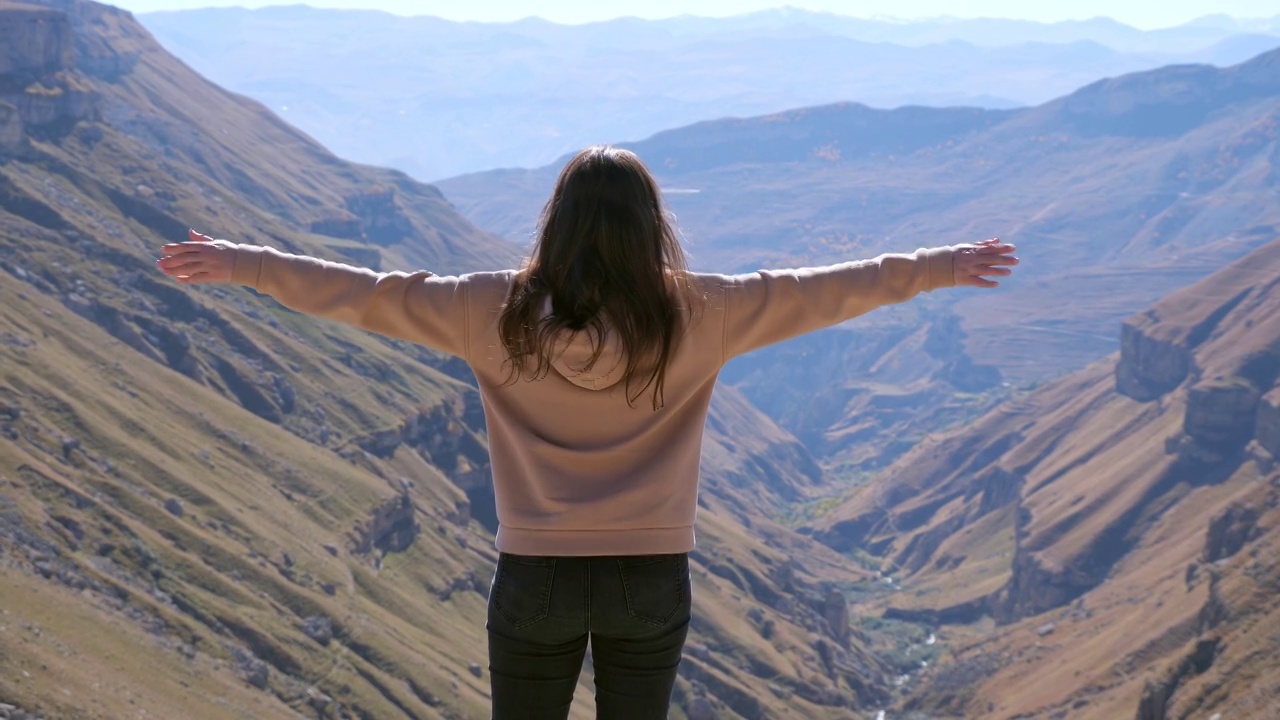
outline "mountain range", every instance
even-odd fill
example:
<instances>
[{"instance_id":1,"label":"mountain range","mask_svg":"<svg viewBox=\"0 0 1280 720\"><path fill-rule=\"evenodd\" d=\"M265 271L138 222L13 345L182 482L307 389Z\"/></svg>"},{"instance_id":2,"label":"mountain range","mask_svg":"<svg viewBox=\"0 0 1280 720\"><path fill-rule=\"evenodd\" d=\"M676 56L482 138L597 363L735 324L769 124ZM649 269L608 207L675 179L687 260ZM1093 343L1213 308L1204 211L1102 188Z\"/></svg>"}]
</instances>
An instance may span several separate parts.
<instances>
[{"instance_id":1,"label":"mountain range","mask_svg":"<svg viewBox=\"0 0 1280 720\"><path fill-rule=\"evenodd\" d=\"M834 102L859 102L880 108L912 104L1003 108L1043 103L1103 77L1175 63L1234 64L1280 44L1280 24L1274 19L1247 24L1210 20L1158 31L1142 31L1108 20L1049 24L996 20L888 23L790 9L719 19L684 16L655 22L629 18L583 25L560 25L532 18L512 23L458 23L431 17L402 17L376 12L322 10L293 6L247 10L233 8L146 14L140 19L170 51L216 83L258 99L343 157L402 169L415 177L432 180L497 167L535 167L587 144L636 140L667 129L714 118L751 116Z\"/></svg>"},{"instance_id":2,"label":"mountain range","mask_svg":"<svg viewBox=\"0 0 1280 720\"><path fill-rule=\"evenodd\" d=\"M1010 110L908 108L878 110L855 104L830 105L753 118L703 122L628 144L656 171L691 249L695 267L725 271L824 263L998 236L1019 246L1024 259L1018 281L992 293L946 292L850 323L845 328L763 351L729 366L724 376L829 464L880 465L942 423L963 422L998 396L1002 383L1023 386L1051 379L1101 358L1118 347L1115 329L1126 317L1272 239L1280 226L1277 125L1280 114L1280 50L1232 67L1176 66L1104 80L1032 109ZM460 211L482 227L514 239L526 238L560 167L558 163L534 170L500 170L453 178L437 184Z\"/></svg>"},{"instance_id":3,"label":"mountain range","mask_svg":"<svg viewBox=\"0 0 1280 720\"><path fill-rule=\"evenodd\" d=\"M708 424L694 574L696 617L676 692L673 719L912 717L1070 718L1267 717L1280 707L1276 531L1280 513L1277 289L1280 52L1230 67L1181 66L1113 78L1028 110L819 107L671 130L633 146L658 170L699 265L724 270L818 261L1000 234L1022 246L1021 276L997 294L942 293L746 359L728 370ZM552 167L457 177L437 189L399 172L345 162L256 102L218 88L168 53L127 13L85 0L1 1L0 62L0 712L39 717L484 718L483 605L494 562L484 416L465 366L423 349L300 317L244 289L171 286L152 267L156 247L196 226L213 234L378 267L460 272L514 262ZM572 717L592 717L588 669Z\"/></svg>"},{"instance_id":4,"label":"mountain range","mask_svg":"<svg viewBox=\"0 0 1280 720\"><path fill-rule=\"evenodd\" d=\"M392 171L342 161L256 102L217 88L167 53L127 12L84 0L41 0L0 8L0 203L0 669L0 713L33 717L298 718L468 718L488 713L483 613L494 562L492 492L483 417L473 379L459 362L416 347L301 317L244 289L175 286L153 268L160 244L183 238L190 225L220 236L377 267L430 267L442 273L511 265L519 248L470 224L433 188ZM853 631L841 587L866 577L868 572L773 518L789 501L811 497L823 474L801 444L728 387L716 397L708 437L694 578L700 606L676 696L677 717L829 717L891 702L891 668ZM588 671L574 718L592 715Z\"/></svg>"}]
</instances>

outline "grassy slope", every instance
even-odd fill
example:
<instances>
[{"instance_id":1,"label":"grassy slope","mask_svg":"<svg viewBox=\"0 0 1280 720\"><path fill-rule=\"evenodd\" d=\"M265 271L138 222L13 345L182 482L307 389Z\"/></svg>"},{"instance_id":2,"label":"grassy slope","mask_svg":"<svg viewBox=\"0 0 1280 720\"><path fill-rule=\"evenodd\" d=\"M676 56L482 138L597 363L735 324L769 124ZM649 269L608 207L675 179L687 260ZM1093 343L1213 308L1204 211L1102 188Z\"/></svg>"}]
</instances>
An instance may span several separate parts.
<instances>
[{"instance_id":1,"label":"grassy slope","mask_svg":"<svg viewBox=\"0 0 1280 720\"><path fill-rule=\"evenodd\" d=\"M505 261L512 247L471 227L432 189L389 172L342 163L250 101L219 91L169 58L124 13L77 1L77 83L97 93L100 116L29 128L29 144L0 163L0 405L0 551L5 621L27 635L0 636L5 658L0 683L0 700L57 717L119 717L126 704L165 717L315 715L314 705L362 717L481 717L485 712L483 605L494 558L490 534L470 517L481 510L463 490L484 477L484 438L472 389L456 365L433 353L294 315L243 289L172 287L151 266L155 248L193 223L225 236L335 257L455 272ZM719 427L710 432L697 573L699 650L678 690L680 708L703 696L721 716L839 716L838 706L883 696L883 670L856 639L836 653L843 667L827 669L813 639L833 634L822 617L825 586L855 584L864 574L826 548L771 521L784 496L804 496L819 473L799 444L731 393L715 401ZM411 232L399 242L338 240L308 231L315 219L342 211L350 195L394 183L396 201L365 219L406 223ZM421 531L404 553L353 555L372 510L402 492L404 477ZM307 617L330 618L335 639L323 646L301 632ZM428 430L422 437L400 437L413 417ZM574 717L590 717L589 690L585 686ZM173 498L183 501L181 518L164 509ZM107 72L122 57L126 73Z\"/></svg>"}]
</instances>

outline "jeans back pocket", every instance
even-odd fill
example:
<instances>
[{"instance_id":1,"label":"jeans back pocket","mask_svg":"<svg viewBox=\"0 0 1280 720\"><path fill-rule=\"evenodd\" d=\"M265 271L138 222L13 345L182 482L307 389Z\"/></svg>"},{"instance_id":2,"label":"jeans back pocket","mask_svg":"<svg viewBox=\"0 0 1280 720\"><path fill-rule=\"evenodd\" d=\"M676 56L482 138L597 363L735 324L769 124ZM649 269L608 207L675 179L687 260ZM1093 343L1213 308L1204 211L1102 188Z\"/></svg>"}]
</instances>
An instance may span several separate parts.
<instances>
[{"instance_id":1,"label":"jeans back pocket","mask_svg":"<svg viewBox=\"0 0 1280 720\"><path fill-rule=\"evenodd\" d=\"M522 628L546 618L549 612L550 598L555 568L555 558L502 554L499 558L490 600L491 607L509 623L516 628Z\"/></svg>"},{"instance_id":2,"label":"jeans back pocket","mask_svg":"<svg viewBox=\"0 0 1280 720\"><path fill-rule=\"evenodd\" d=\"M687 554L624 557L618 558L617 563L626 598L628 614L634 619L650 624L660 626L668 624L683 608L688 615L690 584Z\"/></svg>"}]
</instances>

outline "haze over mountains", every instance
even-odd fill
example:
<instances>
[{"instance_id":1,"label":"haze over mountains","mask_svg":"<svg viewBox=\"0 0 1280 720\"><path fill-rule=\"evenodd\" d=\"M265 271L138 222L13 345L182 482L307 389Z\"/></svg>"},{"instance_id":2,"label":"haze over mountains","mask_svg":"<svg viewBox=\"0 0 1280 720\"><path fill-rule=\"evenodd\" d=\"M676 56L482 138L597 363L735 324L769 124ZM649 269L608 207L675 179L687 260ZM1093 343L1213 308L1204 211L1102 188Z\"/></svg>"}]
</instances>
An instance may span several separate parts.
<instances>
[{"instance_id":1,"label":"haze over mountains","mask_svg":"<svg viewBox=\"0 0 1280 720\"><path fill-rule=\"evenodd\" d=\"M1280 50L1230 68L1176 67L1108 79L1029 110L871 109L844 103L678 128L634 145L661 174L700 265L726 269L832 260L998 233L1022 245L1019 279L997 294L946 293L754 356L730 370L709 422L695 568L696 618L672 713L674 720L886 717L1264 718L1280 708L1276 650L1280 645L1279 456ZM483 417L464 368L431 352L300 317L242 289L173 287L150 267L155 247L196 225L219 235L376 266L455 272L513 262L518 245L463 218L521 239L556 167L455 177L439 191L396 172L344 162L258 104L215 87L168 54L127 14L84 0L1 1L0 54L0 700L45 717L485 718L483 611L493 559ZM574 718L591 717L590 688L584 683Z\"/></svg>"},{"instance_id":2,"label":"haze over mountains","mask_svg":"<svg viewBox=\"0 0 1280 720\"><path fill-rule=\"evenodd\" d=\"M407 18L374 12L317 10L295 5L257 10L222 9L146 14L140 19L169 50L215 82L260 100L343 157L402 169L419 178L432 180L495 167L535 167L589 143L635 141L660 131L714 118L750 116L845 100L886 108L909 104L1000 108L1042 103L1103 77L1182 61L1230 65L1280 45L1280 20L1244 22L1214 17L1172 29L1145 32L1105 19L1047 25L1005 20L936 21L905 23L870 21L789 9L721 19L682 17L659 21L628 19L570 27L533 19L510 23L456 23L428 17Z\"/></svg>"}]
</instances>

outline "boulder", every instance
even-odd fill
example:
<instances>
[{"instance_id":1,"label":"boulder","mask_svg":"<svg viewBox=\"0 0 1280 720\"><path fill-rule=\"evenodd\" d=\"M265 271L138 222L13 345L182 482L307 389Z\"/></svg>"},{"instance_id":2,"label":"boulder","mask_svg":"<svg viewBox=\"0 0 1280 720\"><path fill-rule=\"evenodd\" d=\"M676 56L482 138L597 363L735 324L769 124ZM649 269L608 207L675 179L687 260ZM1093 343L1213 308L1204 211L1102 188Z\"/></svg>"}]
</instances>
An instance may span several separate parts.
<instances>
[{"instance_id":1,"label":"boulder","mask_svg":"<svg viewBox=\"0 0 1280 720\"><path fill-rule=\"evenodd\" d=\"M323 645L327 646L333 639L333 626L330 618L323 616L312 616L305 619L302 627L303 633L313 640Z\"/></svg>"}]
</instances>

